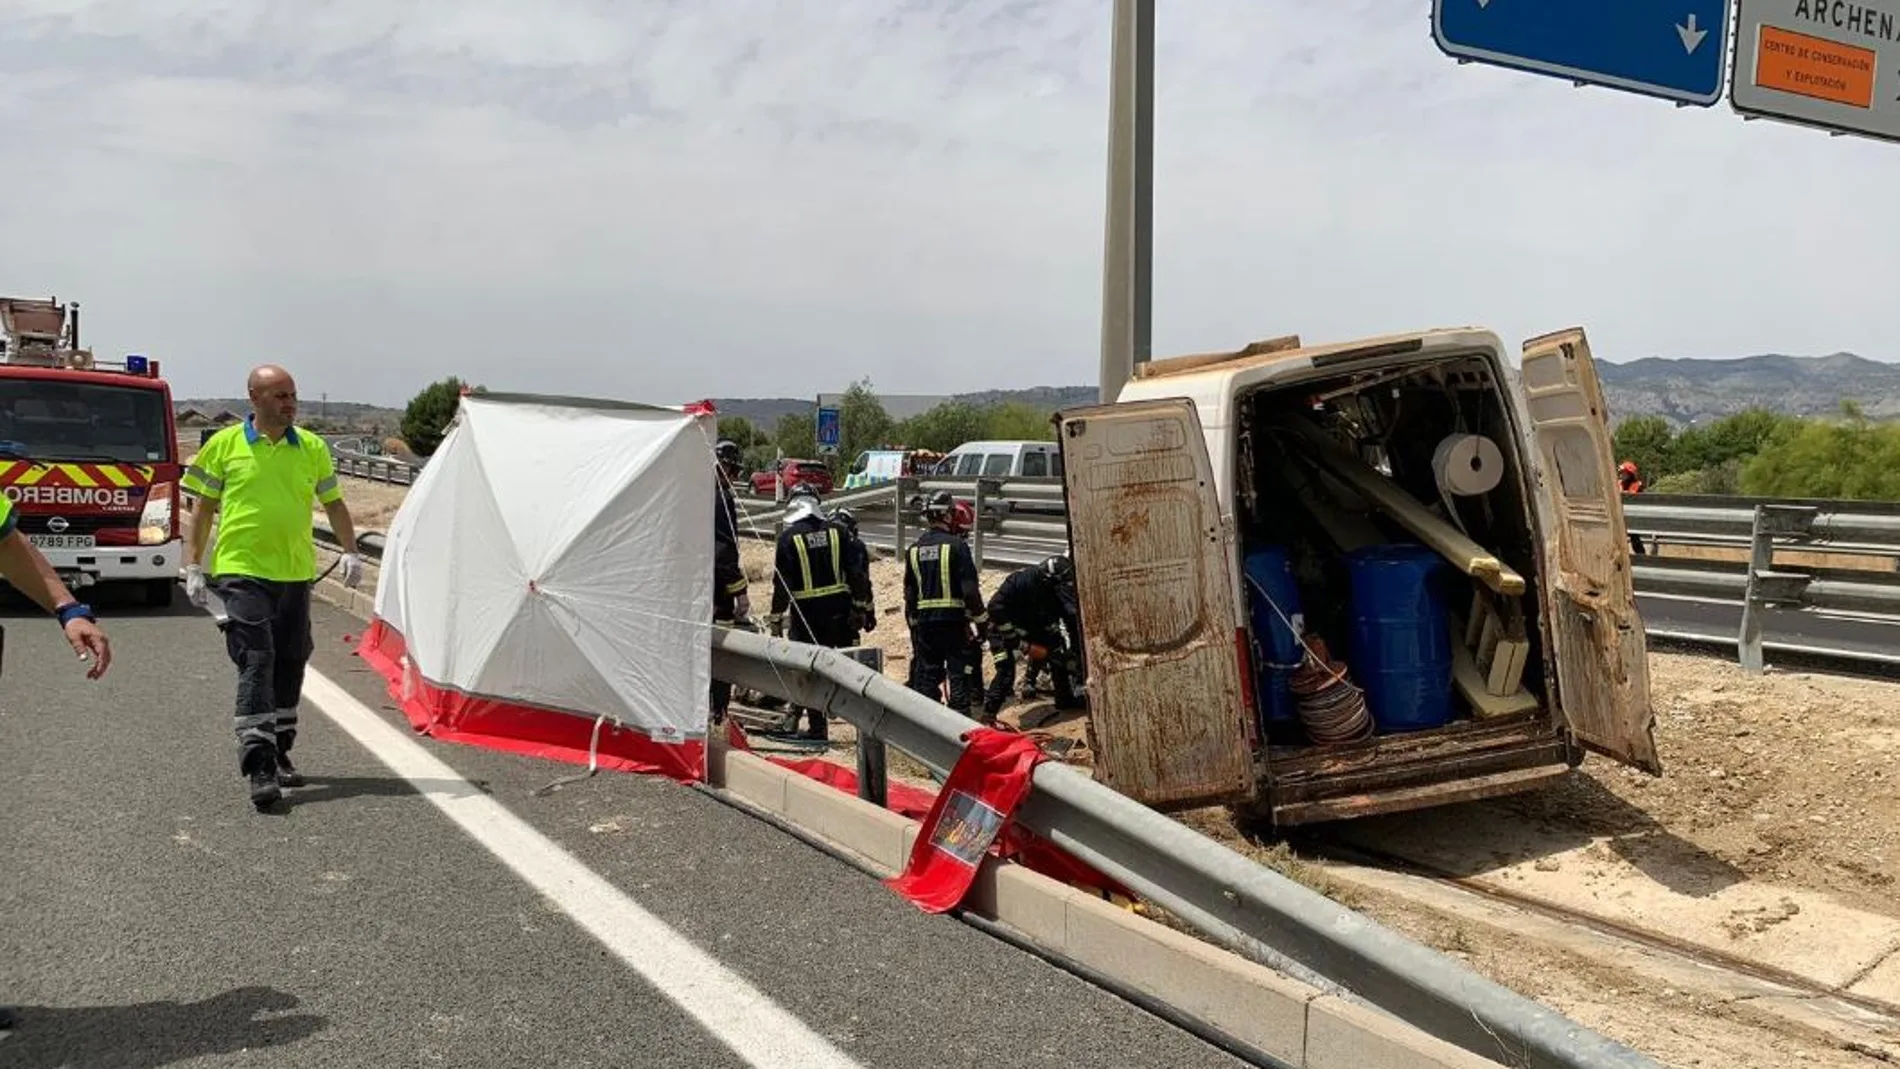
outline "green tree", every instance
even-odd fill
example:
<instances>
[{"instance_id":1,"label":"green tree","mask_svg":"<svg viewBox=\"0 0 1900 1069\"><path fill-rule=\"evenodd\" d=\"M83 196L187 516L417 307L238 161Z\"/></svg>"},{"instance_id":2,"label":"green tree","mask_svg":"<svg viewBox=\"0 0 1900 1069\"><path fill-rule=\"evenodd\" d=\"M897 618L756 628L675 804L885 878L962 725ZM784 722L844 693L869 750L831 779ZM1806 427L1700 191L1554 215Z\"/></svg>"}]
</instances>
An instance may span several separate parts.
<instances>
[{"instance_id":1,"label":"green tree","mask_svg":"<svg viewBox=\"0 0 1900 1069\"><path fill-rule=\"evenodd\" d=\"M1679 434L1671 448L1671 471L1684 471L1716 467L1732 461L1744 461L1758 453L1777 432L1798 421L1762 408L1754 408L1728 416L1701 427L1691 427Z\"/></svg>"},{"instance_id":2,"label":"green tree","mask_svg":"<svg viewBox=\"0 0 1900 1069\"><path fill-rule=\"evenodd\" d=\"M814 456L816 449L816 434L815 415L811 413L789 413L780 418L773 436L773 443L785 457L809 458Z\"/></svg>"},{"instance_id":3,"label":"green tree","mask_svg":"<svg viewBox=\"0 0 1900 1069\"><path fill-rule=\"evenodd\" d=\"M750 420L740 416L728 416L717 419L717 434L719 439L732 441L743 451L751 449L761 437L757 429Z\"/></svg>"},{"instance_id":4,"label":"green tree","mask_svg":"<svg viewBox=\"0 0 1900 1069\"><path fill-rule=\"evenodd\" d=\"M964 402L944 402L903 422L895 433L903 445L909 448L946 452L965 442L982 438L986 432L986 414L983 410Z\"/></svg>"},{"instance_id":5,"label":"green tree","mask_svg":"<svg viewBox=\"0 0 1900 1069\"><path fill-rule=\"evenodd\" d=\"M1752 496L1878 500L1900 500L1900 425L1869 423L1856 406L1843 408L1847 418L1835 421L1789 421L1758 454L1742 465L1741 491Z\"/></svg>"},{"instance_id":6,"label":"green tree","mask_svg":"<svg viewBox=\"0 0 1900 1069\"><path fill-rule=\"evenodd\" d=\"M426 386L408 402L400 426L401 434L410 451L419 456L431 456L439 446L448 425L456 414L464 383L457 377L451 376Z\"/></svg>"},{"instance_id":7,"label":"green tree","mask_svg":"<svg viewBox=\"0 0 1900 1069\"><path fill-rule=\"evenodd\" d=\"M1021 440L1044 441L1054 440L1054 428L1048 413L1027 404L1013 402L991 407L985 414L984 437L993 440Z\"/></svg>"},{"instance_id":8,"label":"green tree","mask_svg":"<svg viewBox=\"0 0 1900 1069\"><path fill-rule=\"evenodd\" d=\"M1673 473L1671 451L1675 433L1666 420L1658 416L1640 416L1630 418L1619 425L1614 434L1614 451L1616 463L1633 460L1647 483Z\"/></svg>"},{"instance_id":9,"label":"green tree","mask_svg":"<svg viewBox=\"0 0 1900 1069\"><path fill-rule=\"evenodd\" d=\"M847 389L840 402L840 436L838 459L841 464L848 464L862 451L892 444L896 424L887 413L867 378L854 383Z\"/></svg>"}]
</instances>

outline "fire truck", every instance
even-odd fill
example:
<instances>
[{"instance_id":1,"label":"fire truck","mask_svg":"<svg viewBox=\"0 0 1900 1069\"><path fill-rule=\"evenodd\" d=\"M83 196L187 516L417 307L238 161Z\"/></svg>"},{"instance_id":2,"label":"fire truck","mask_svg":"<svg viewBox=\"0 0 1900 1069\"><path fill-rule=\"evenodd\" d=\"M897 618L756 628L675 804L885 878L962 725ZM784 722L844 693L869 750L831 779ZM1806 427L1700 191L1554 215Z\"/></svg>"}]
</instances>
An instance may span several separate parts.
<instances>
[{"instance_id":1,"label":"fire truck","mask_svg":"<svg viewBox=\"0 0 1900 1069\"><path fill-rule=\"evenodd\" d=\"M180 468L171 394L157 361L130 354L121 361L100 360L78 344L78 302L0 297L0 491L12 500L21 533L37 546L73 590L104 584L137 584L150 604L165 606L173 599L182 558L178 503Z\"/></svg>"}]
</instances>

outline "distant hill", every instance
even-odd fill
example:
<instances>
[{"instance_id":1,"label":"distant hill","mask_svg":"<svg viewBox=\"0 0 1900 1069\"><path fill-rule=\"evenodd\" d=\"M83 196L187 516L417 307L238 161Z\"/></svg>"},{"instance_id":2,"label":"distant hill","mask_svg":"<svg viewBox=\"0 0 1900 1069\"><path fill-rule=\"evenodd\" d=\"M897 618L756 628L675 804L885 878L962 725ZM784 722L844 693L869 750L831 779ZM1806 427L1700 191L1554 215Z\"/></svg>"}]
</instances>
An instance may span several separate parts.
<instances>
[{"instance_id":1,"label":"distant hill","mask_svg":"<svg viewBox=\"0 0 1900 1069\"><path fill-rule=\"evenodd\" d=\"M1676 426L1713 420L1756 405L1799 417L1837 414L1842 399L1855 399L1871 418L1900 420L1900 366L1842 352L1817 358L1770 354L1730 359L1685 359L1649 358L1623 363L1598 364L1613 422L1639 415L1660 415ZM980 406L1017 402L1045 411L1095 401L1098 392L1094 385L989 390L938 397L906 395L893 405L900 417L924 410L940 401L961 401ZM786 415L811 413L813 398L721 398L714 402L721 416L741 416L767 430ZM333 400L326 405L305 403L304 418L315 419L323 409L331 422L361 430L377 426L392 434L401 422L402 410ZM177 401L178 409L250 411L248 401L241 398L196 398Z\"/></svg>"},{"instance_id":2,"label":"distant hill","mask_svg":"<svg viewBox=\"0 0 1900 1069\"><path fill-rule=\"evenodd\" d=\"M1613 423L1638 415L1659 415L1677 426L1713 420L1755 406L1794 416L1830 416L1839 412L1841 400L1853 399L1874 419L1900 419L1900 366L1845 352L1817 358L1770 354L1730 359L1650 358L1624 363L1598 363ZM977 404L1021 403L1047 411L1096 400L1096 386L1040 387L984 391L939 398ZM743 415L762 427L771 427L785 414L811 412L810 398L720 400L720 413Z\"/></svg>"},{"instance_id":3,"label":"distant hill","mask_svg":"<svg viewBox=\"0 0 1900 1069\"><path fill-rule=\"evenodd\" d=\"M1823 416L1837 414L1842 400L1856 400L1870 418L1900 419L1900 365L1871 360L1848 352L1820 357L1797 357L1771 353L1734 359L1682 359L1648 358L1621 364L1603 363L1598 366L1609 407L1616 422L1637 415L1659 415L1676 425L1704 422L1757 406L1794 416Z\"/></svg>"},{"instance_id":4,"label":"distant hill","mask_svg":"<svg viewBox=\"0 0 1900 1069\"><path fill-rule=\"evenodd\" d=\"M402 410L359 403L338 401L320 402L303 401L300 406L299 418L306 421L322 418L336 423L361 424L379 423L393 429L401 420ZM247 398L189 398L174 400L174 409L180 411L190 407L206 413L214 413L226 409L240 415L248 415L252 408Z\"/></svg>"}]
</instances>

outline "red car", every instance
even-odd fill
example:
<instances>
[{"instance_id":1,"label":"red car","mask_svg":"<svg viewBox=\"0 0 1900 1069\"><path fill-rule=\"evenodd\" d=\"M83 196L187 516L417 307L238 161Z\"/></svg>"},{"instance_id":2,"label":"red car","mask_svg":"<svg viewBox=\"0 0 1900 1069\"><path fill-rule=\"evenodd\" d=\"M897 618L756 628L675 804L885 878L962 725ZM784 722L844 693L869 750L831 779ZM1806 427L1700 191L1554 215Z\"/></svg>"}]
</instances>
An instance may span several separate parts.
<instances>
[{"instance_id":1,"label":"red car","mask_svg":"<svg viewBox=\"0 0 1900 1069\"><path fill-rule=\"evenodd\" d=\"M753 473L750 480L750 488L753 494L762 497L772 497L775 493L775 483L783 471L786 493L800 485L809 485L822 495L830 493L834 485L829 469L822 462L814 460L786 458L779 462L778 467L761 470Z\"/></svg>"}]
</instances>

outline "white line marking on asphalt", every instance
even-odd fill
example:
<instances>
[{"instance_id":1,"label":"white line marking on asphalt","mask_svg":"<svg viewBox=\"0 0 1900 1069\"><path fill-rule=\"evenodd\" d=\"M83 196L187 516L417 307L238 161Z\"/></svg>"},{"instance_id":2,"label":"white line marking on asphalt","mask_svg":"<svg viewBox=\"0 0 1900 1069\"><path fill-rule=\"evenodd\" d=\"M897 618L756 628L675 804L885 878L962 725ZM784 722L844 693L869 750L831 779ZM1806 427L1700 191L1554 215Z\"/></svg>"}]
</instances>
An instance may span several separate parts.
<instances>
[{"instance_id":1,"label":"white line marking on asphalt","mask_svg":"<svg viewBox=\"0 0 1900 1069\"><path fill-rule=\"evenodd\" d=\"M757 1067L797 1066L801 1069L860 1069L859 1064L758 990L495 800L487 796L414 740L313 668L306 672L304 697L507 866L746 1062Z\"/></svg>"}]
</instances>

